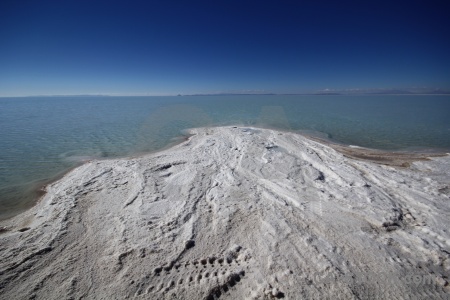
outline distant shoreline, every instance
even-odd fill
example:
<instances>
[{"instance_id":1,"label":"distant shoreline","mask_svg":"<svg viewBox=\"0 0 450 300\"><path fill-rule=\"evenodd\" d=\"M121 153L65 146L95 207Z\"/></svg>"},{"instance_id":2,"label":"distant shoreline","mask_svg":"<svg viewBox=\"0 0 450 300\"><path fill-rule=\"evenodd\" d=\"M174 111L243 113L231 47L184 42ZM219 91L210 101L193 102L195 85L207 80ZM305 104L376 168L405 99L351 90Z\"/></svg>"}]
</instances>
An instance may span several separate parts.
<instances>
[{"instance_id":1,"label":"distant shoreline","mask_svg":"<svg viewBox=\"0 0 450 300\"><path fill-rule=\"evenodd\" d=\"M5 96L0 96L0 98L32 98L55 97L59 97L63 98L68 97L173 97L180 96L184 97L197 96L267 96L341 96L403 96L401 95L410 96L450 96L450 91L436 91L420 92L398 91L374 91L370 92L364 91L344 92L340 91L332 92L327 92L296 93L276 93L272 92L252 93L240 92L208 93L164 94L157 95L151 94L73 94L51 95L53 94L45 95L29 95Z\"/></svg>"}]
</instances>

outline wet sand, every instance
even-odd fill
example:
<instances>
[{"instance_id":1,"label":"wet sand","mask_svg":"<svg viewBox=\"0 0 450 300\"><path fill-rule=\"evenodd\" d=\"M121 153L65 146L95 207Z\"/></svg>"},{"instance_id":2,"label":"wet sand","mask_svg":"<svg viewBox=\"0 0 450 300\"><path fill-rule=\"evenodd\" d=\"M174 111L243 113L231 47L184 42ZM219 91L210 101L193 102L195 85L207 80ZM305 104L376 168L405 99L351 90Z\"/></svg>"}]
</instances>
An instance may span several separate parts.
<instances>
[{"instance_id":1,"label":"wet sand","mask_svg":"<svg viewBox=\"0 0 450 300\"><path fill-rule=\"evenodd\" d=\"M424 161L434 157L443 157L448 155L447 153L439 151L431 152L417 152L395 151L386 151L361 147L357 147L330 142L331 141L308 135L305 136L308 138L323 143L341 153L347 157L376 163L386 165L401 167L409 167L414 161Z\"/></svg>"}]
</instances>

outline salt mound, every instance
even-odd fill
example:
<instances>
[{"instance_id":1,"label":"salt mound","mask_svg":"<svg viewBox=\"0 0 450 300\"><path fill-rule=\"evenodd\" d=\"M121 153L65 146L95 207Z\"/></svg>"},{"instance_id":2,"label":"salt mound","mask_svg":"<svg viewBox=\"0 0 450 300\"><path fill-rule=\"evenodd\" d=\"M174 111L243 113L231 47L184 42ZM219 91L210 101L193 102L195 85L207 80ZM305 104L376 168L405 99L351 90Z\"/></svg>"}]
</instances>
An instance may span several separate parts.
<instances>
[{"instance_id":1,"label":"salt mound","mask_svg":"<svg viewBox=\"0 0 450 300\"><path fill-rule=\"evenodd\" d=\"M88 162L47 187L47 193L35 208L1 224L0 299L32 298L37 299L87 298L104 299L242 299L357 298L448 297L450 268L450 200L450 158L444 157L414 163L408 168L398 168L346 157L328 146L295 134L255 128L224 127L195 129L190 140L162 152L135 158Z\"/></svg>"}]
</instances>

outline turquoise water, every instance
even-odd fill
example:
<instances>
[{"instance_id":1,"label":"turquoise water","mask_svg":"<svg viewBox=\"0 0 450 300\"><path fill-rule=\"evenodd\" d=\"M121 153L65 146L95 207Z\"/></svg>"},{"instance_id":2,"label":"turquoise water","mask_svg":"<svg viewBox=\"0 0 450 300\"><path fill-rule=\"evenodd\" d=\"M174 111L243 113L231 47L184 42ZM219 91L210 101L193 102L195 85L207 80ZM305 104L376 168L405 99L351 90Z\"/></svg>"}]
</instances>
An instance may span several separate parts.
<instances>
[{"instance_id":1,"label":"turquoise water","mask_svg":"<svg viewBox=\"0 0 450 300\"><path fill-rule=\"evenodd\" d=\"M450 151L450 96L293 96L257 95L251 96L193 96L171 97L68 97L0 98L0 218L8 217L30 206L37 197L36 188L82 162L93 158L116 157L157 150L175 142L185 128L216 125L249 125L320 133L337 142L379 149L440 150Z\"/></svg>"}]
</instances>

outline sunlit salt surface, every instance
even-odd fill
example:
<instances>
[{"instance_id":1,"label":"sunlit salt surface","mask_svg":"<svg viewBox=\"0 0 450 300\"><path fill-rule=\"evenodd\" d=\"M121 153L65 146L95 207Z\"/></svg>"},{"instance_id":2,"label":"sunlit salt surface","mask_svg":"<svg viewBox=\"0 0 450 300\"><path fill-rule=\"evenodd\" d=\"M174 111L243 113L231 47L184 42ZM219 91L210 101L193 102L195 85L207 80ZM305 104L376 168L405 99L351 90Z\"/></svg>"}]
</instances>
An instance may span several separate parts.
<instances>
[{"instance_id":1,"label":"sunlit salt surface","mask_svg":"<svg viewBox=\"0 0 450 300\"><path fill-rule=\"evenodd\" d=\"M0 218L11 216L30 206L38 196L37 189L45 183L56 178L71 168L91 159L135 155L160 149L178 141L184 129L193 127L223 125L250 125L302 132L317 135L352 146L394 150L450 151L450 96L389 96L385 95L369 96L325 96L238 95L232 96L131 97L68 97L0 98Z\"/></svg>"}]
</instances>

